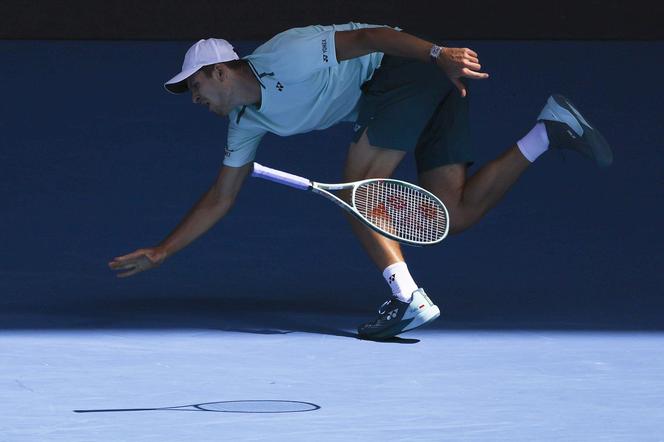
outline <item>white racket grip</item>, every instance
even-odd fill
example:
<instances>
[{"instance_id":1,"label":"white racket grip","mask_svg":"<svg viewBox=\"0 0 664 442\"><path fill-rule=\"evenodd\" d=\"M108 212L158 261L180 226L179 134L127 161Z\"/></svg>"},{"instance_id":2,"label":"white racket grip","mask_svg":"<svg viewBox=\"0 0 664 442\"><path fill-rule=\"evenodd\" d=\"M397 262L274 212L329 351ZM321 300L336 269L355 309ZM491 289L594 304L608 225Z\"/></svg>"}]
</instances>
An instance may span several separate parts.
<instances>
[{"instance_id":1,"label":"white racket grip","mask_svg":"<svg viewBox=\"0 0 664 442\"><path fill-rule=\"evenodd\" d=\"M292 187L302 190L308 190L312 185L311 180L299 176L260 165L259 163L254 162L253 167L252 176L272 181Z\"/></svg>"}]
</instances>

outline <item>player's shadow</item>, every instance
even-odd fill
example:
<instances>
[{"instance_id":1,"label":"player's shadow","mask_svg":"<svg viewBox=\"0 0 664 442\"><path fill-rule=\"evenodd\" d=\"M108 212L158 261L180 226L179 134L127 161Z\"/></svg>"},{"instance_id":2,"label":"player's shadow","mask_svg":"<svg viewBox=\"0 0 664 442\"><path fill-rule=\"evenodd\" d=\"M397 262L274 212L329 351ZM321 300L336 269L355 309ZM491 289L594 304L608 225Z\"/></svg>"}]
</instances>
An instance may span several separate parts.
<instances>
[{"instance_id":1,"label":"player's shadow","mask_svg":"<svg viewBox=\"0 0 664 442\"><path fill-rule=\"evenodd\" d=\"M357 338L357 334L342 329L331 327L323 327L312 324L305 321L286 321L281 323L272 325L272 327L260 328L241 326L230 326L226 327L222 325L216 328L219 330L234 332L258 334L268 335L273 334L288 334L296 332L323 334L334 336L350 338Z\"/></svg>"},{"instance_id":2,"label":"player's shadow","mask_svg":"<svg viewBox=\"0 0 664 442\"><path fill-rule=\"evenodd\" d=\"M286 334L296 332L323 334L334 336L350 338L361 339L357 333L349 331L341 327L335 327L330 322L334 322L334 318L323 316L319 314L297 314L275 320L272 318L269 320L274 321L273 327L268 328L256 329L248 327L230 328L222 328L223 330L236 332L262 334ZM420 341L417 339L407 339L396 337L387 339L363 339L369 341L383 343L414 344Z\"/></svg>"},{"instance_id":3,"label":"player's shadow","mask_svg":"<svg viewBox=\"0 0 664 442\"><path fill-rule=\"evenodd\" d=\"M20 315L0 315L1 328L36 329L171 329L206 329L267 335L274 334L287 334L296 332L327 335L346 338L358 339L357 326L371 317L372 313L350 310L346 304L321 304L320 299L315 301L297 300L288 301L265 299L230 299L215 297L183 297L176 298L156 298L152 297L112 298L103 304L94 301L86 302L84 298L77 299L76 305L62 303L49 309L47 313L43 312ZM376 342L413 344L419 340L395 338Z\"/></svg>"}]
</instances>

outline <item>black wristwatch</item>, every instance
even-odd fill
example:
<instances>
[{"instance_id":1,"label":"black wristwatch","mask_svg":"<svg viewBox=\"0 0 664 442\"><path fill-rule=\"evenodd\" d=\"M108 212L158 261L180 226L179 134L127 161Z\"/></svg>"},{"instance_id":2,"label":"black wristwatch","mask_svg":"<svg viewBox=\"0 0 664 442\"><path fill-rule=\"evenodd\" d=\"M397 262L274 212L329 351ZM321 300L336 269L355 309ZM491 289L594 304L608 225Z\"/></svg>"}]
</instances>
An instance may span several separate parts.
<instances>
[{"instance_id":1,"label":"black wristwatch","mask_svg":"<svg viewBox=\"0 0 664 442\"><path fill-rule=\"evenodd\" d=\"M431 48L430 50L429 57L430 55L430 60L432 63L436 64L439 57L442 52L443 48L443 47L434 44Z\"/></svg>"}]
</instances>

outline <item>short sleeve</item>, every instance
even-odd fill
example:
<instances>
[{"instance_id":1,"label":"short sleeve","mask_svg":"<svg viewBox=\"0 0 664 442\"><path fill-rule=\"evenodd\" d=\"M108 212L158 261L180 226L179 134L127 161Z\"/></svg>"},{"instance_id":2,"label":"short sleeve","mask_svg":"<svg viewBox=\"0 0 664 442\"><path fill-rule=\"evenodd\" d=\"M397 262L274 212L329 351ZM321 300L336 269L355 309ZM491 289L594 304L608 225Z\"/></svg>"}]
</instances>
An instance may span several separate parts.
<instances>
[{"instance_id":1,"label":"short sleeve","mask_svg":"<svg viewBox=\"0 0 664 442\"><path fill-rule=\"evenodd\" d=\"M225 156L223 162L224 165L234 167L240 167L254 160L257 149L260 142L266 132L262 131L254 132L245 130L229 124L227 143L225 150Z\"/></svg>"},{"instance_id":2,"label":"short sleeve","mask_svg":"<svg viewBox=\"0 0 664 442\"><path fill-rule=\"evenodd\" d=\"M309 26L302 28L294 28L277 35L255 51L251 58L265 58L262 62L273 70L277 78L286 81L297 81L310 76L313 72L339 65L336 57L335 38L336 26Z\"/></svg>"}]
</instances>

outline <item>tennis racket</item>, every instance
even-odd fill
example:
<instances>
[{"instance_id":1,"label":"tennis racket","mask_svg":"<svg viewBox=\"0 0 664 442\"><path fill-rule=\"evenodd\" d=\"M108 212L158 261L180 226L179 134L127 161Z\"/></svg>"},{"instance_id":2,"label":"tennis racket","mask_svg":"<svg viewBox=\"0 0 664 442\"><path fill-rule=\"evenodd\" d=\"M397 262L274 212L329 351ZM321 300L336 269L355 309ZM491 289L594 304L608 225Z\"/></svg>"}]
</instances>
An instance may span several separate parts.
<instances>
[{"instance_id":1,"label":"tennis racket","mask_svg":"<svg viewBox=\"0 0 664 442\"><path fill-rule=\"evenodd\" d=\"M252 176L272 181L302 190L307 190L325 197L332 201L375 231L387 237L405 244L420 246L437 244L447 236L449 229L449 216L448 211L440 199L430 192L420 187L403 181L391 179L368 179L349 183L327 184L314 182L309 179L254 163ZM350 204L330 191L351 190Z\"/></svg>"}]
</instances>

